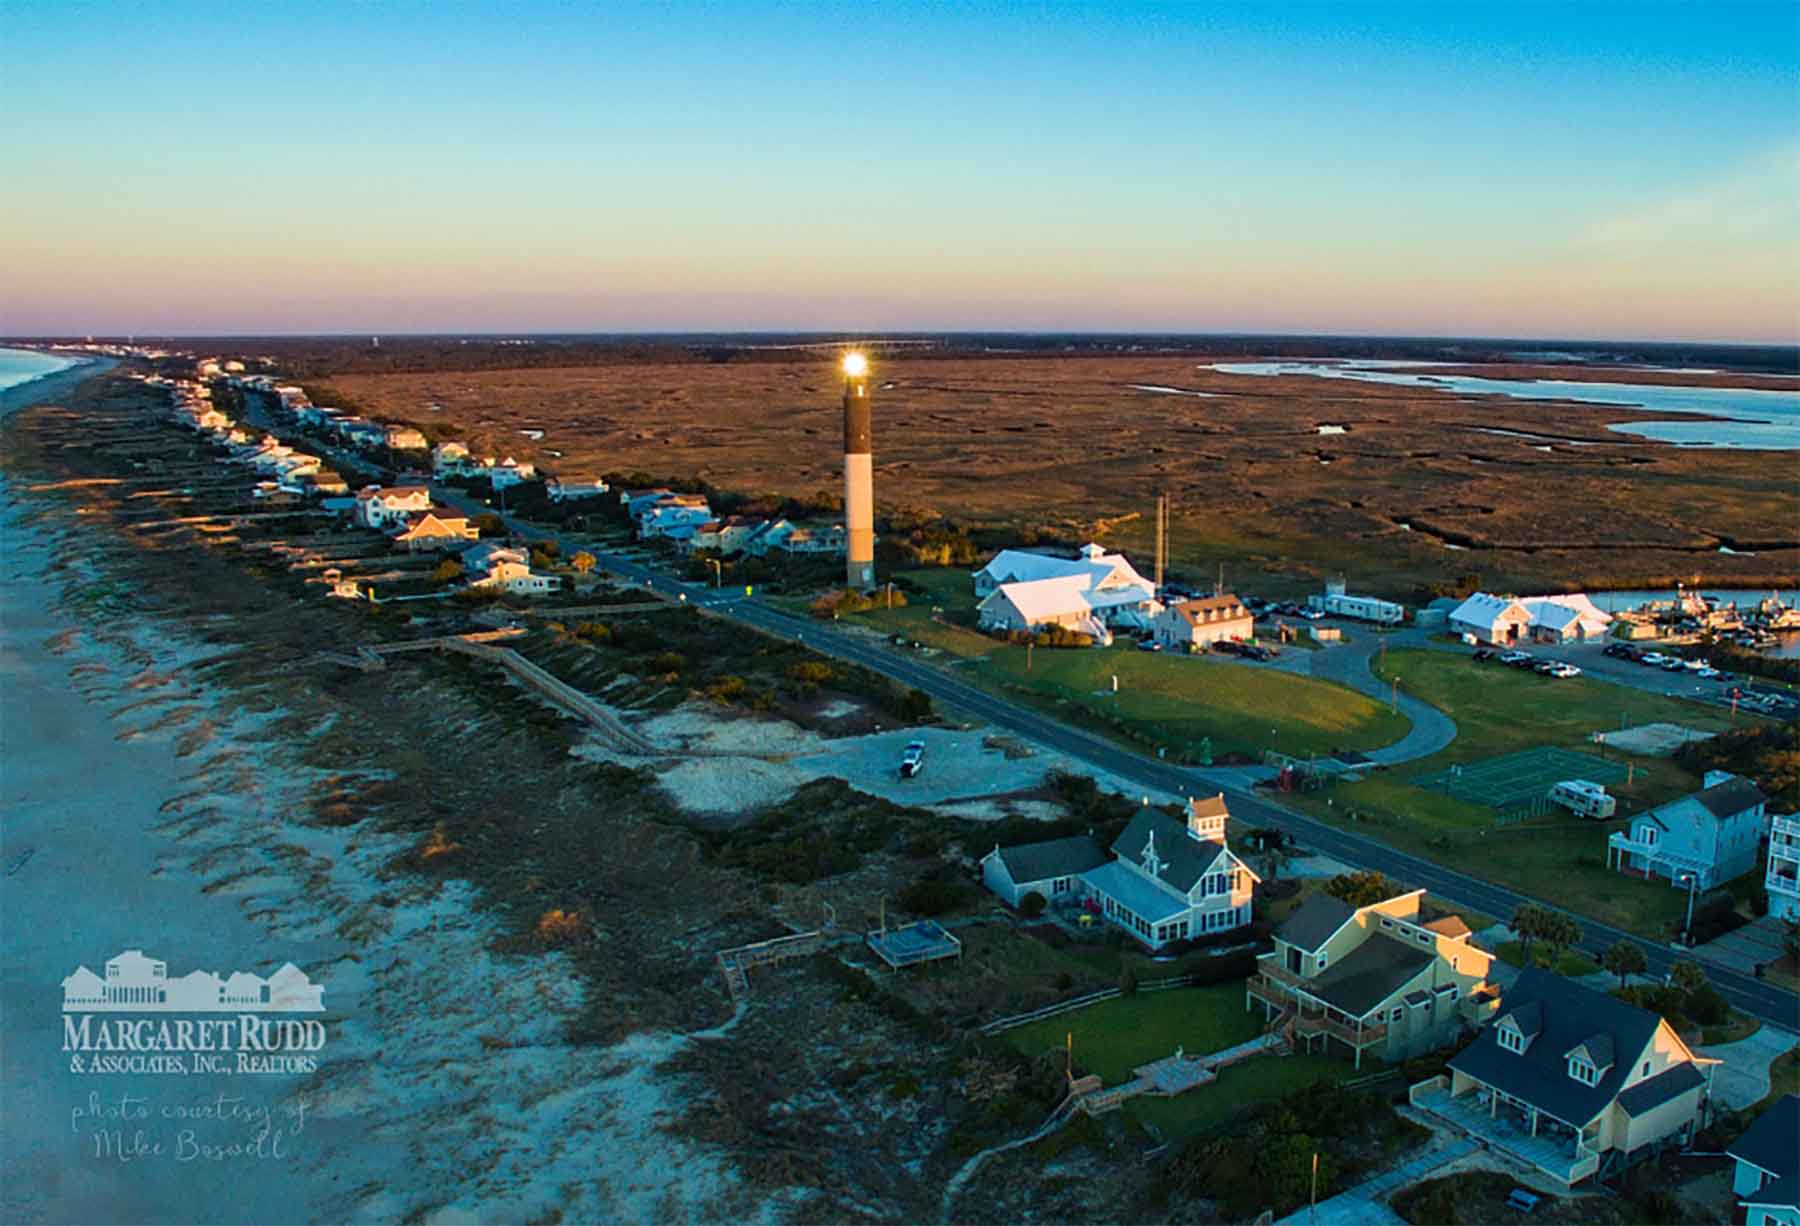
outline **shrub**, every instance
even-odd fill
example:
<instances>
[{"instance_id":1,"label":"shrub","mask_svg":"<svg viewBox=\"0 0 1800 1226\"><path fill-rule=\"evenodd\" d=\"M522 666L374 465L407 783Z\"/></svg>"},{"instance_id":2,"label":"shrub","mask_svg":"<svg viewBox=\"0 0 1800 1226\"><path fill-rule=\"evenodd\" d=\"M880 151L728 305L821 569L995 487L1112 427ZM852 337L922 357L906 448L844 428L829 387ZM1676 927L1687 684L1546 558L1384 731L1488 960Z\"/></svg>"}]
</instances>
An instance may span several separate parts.
<instances>
[{"instance_id":1,"label":"shrub","mask_svg":"<svg viewBox=\"0 0 1800 1226\"><path fill-rule=\"evenodd\" d=\"M608 642L613 638L611 629L604 623L584 621L575 626L574 633L576 637L585 641L596 644L603 644Z\"/></svg>"},{"instance_id":2,"label":"shrub","mask_svg":"<svg viewBox=\"0 0 1800 1226\"><path fill-rule=\"evenodd\" d=\"M1690 1018L1704 1026L1721 1025L1729 1020L1731 1013L1729 1002L1714 986L1707 984L1687 995L1685 1011Z\"/></svg>"},{"instance_id":3,"label":"shrub","mask_svg":"<svg viewBox=\"0 0 1800 1226\"><path fill-rule=\"evenodd\" d=\"M786 676L793 681L818 685L822 685L830 681L834 675L834 671L829 664L822 661L805 660L792 663L786 671Z\"/></svg>"},{"instance_id":4,"label":"shrub","mask_svg":"<svg viewBox=\"0 0 1800 1226\"><path fill-rule=\"evenodd\" d=\"M666 651L657 655L651 662L652 669L657 672L666 674L683 672L687 667L687 660L681 653L673 651ZM735 678L739 682L741 688L742 678ZM732 680L729 678L721 680Z\"/></svg>"},{"instance_id":5,"label":"shrub","mask_svg":"<svg viewBox=\"0 0 1800 1226\"><path fill-rule=\"evenodd\" d=\"M589 923L582 913L556 908L543 913L536 924L535 931L538 939L546 945L568 945L583 939L589 934Z\"/></svg>"},{"instance_id":6,"label":"shrub","mask_svg":"<svg viewBox=\"0 0 1800 1226\"><path fill-rule=\"evenodd\" d=\"M1119 989L1122 996L1129 997L1134 996L1138 989L1138 977L1133 967L1128 964L1121 971L1119 983Z\"/></svg>"},{"instance_id":7,"label":"shrub","mask_svg":"<svg viewBox=\"0 0 1800 1226\"><path fill-rule=\"evenodd\" d=\"M1036 891L1029 891L1020 900L1019 909L1022 914L1028 918L1035 918L1041 915L1047 906L1047 901L1043 895Z\"/></svg>"},{"instance_id":8,"label":"shrub","mask_svg":"<svg viewBox=\"0 0 1800 1226\"><path fill-rule=\"evenodd\" d=\"M898 896L899 903L906 911L928 917L941 915L961 905L971 894L970 888L960 883L931 878L926 878L915 882L903 889Z\"/></svg>"},{"instance_id":9,"label":"shrub","mask_svg":"<svg viewBox=\"0 0 1800 1226\"><path fill-rule=\"evenodd\" d=\"M453 582L463 577L464 569L460 562L453 559L446 559L438 564L434 569L431 576L433 581L440 584L445 584Z\"/></svg>"}]
</instances>

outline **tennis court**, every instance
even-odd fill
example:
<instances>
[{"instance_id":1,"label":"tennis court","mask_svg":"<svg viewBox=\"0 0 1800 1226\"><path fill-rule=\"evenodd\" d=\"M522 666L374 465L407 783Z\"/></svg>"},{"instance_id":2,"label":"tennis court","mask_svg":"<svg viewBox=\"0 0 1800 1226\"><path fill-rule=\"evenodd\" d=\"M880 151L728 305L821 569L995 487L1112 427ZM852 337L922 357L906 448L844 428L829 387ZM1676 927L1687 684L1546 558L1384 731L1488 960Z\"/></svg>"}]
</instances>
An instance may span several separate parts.
<instances>
[{"instance_id":1,"label":"tennis court","mask_svg":"<svg viewBox=\"0 0 1800 1226\"><path fill-rule=\"evenodd\" d=\"M1467 762L1415 780L1416 785L1474 803L1502 809L1545 798L1553 784L1566 779L1583 779L1604 785L1626 778L1625 766L1590 754L1546 746L1497 757Z\"/></svg>"}]
</instances>

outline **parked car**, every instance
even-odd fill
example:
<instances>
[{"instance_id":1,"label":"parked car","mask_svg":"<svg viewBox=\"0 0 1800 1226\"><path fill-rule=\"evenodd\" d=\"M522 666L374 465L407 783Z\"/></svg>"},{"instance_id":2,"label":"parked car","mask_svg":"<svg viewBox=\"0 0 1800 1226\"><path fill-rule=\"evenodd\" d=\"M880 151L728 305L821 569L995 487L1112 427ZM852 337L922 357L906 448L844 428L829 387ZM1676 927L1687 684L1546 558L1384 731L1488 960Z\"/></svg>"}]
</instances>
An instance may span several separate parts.
<instances>
[{"instance_id":1,"label":"parked car","mask_svg":"<svg viewBox=\"0 0 1800 1226\"><path fill-rule=\"evenodd\" d=\"M1549 675L1555 678L1564 679L1580 676L1582 672L1580 668L1566 662L1557 662L1549 671Z\"/></svg>"},{"instance_id":2,"label":"parked car","mask_svg":"<svg viewBox=\"0 0 1800 1226\"><path fill-rule=\"evenodd\" d=\"M1708 666L1697 669L1697 676L1709 680L1717 680L1722 679L1724 675L1717 669Z\"/></svg>"},{"instance_id":3,"label":"parked car","mask_svg":"<svg viewBox=\"0 0 1800 1226\"><path fill-rule=\"evenodd\" d=\"M1495 659L1497 654L1493 649L1482 648L1475 651L1472 656L1472 660L1479 662L1484 662Z\"/></svg>"},{"instance_id":4,"label":"parked car","mask_svg":"<svg viewBox=\"0 0 1800 1226\"><path fill-rule=\"evenodd\" d=\"M1636 657L1636 662L1644 666L1662 667L1669 658L1658 652L1647 652Z\"/></svg>"},{"instance_id":5,"label":"parked car","mask_svg":"<svg viewBox=\"0 0 1800 1226\"><path fill-rule=\"evenodd\" d=\"M1266 662L1274 658L1275 653L1272 649L1255 645L1247 645L1242 648L1241 654L1253 660Z\"/></svg>"},{"instance_id":6,"label":"parked car","mask_svg":"<svg viewBox=\"0 0 1800 1226\"><path fill-rule=\"evenodd\" d=\"M1298 616L1309 622L1314 622L1322 620L1327 616L1325 612L1321 610L1309 608L1299 610Z\"/></svg>"},{"instance_id":7,"label":"parked car","mask_svg":"<svg viewBox=\"0 0 1800 1226\"><path fill-rule=\"evenodd\" d=\"M923 741L911 741L904 747L899 769L899 773L902 778L913 778L922 771L926 747Z\"/></svg>"},{"instance_id":8,"label":"parked car","mask_svg":"<svg viewBox=\"0 0 1800 1226\"><path fill-rule=\"evenodd\" d=\"M1661 666L1664 671L1671 672L1680 672L1685 671L1686 665L1684 661L1677 657L1671 657L1666 659Z\"/></svg>"},{"instance_id":9,"label":"parked car","mask_svg":"<svg viewBox=\"0 0 1800 1226\"><path fill-rule=\"evenodd\" d=\"M1603 654L1611 657L1634 661L1638 659L1641 653L1637 649L1622 643L1614 643L1605 647Z\"/></svg>"},{"instance_id":10,"label":"parked car","mask_svg":"<svg viewBox=\"0 0 1800 1226\"><path fill-rule=\"evenodd\" d=\"M1152 652L1160 652L1162 649L1162 644L1154 639L1145 639L1138 642L1137 649L1141 651Z\"/></svg>"},{"instance_id":11,"label":"parked car","mask_svg":"<svg viewBox=\"0 0 1800 1226\"><path fill-rule=\"evenodd\" d=\"M1212 649L1216 654L1241 655L1244 651L1243 644L1230 640L1217 640L1212 645Z\"/></svg>"},{"instance_id":12,"label":"parked car","mask_svg":"<svg viewBox=\"0 0 1800 1226\"><path fill-rule=\"evenodd\" d=\"M1538 673L1548 675L1561 663L1558 661L1545 659L1536 661L1532 665L1534 671Z\"/></svg>"},{"instance_id":13,"label":"parked car","mask_svg":"<svg viewBox=\"0 0 1800 1226\"><path fill-rule=\"evenodd\" d=\"M1514 650L1506 652L1498 657L1500 663L1516 667L1530 667L1534 659L1529 653Z\"/></svg>"},{"instance_id":14,"label":"parked car","mask_svg":"<svg viewBox=\"0 0 1800 1226\"><path fill-rule=\"evenodd\" d=\"M1706 660L1702 659L1690 659L1683 662L1684 667L1691 671L1700 672L1707 670L1709 666Z\"/></svg>"}]
</instances>

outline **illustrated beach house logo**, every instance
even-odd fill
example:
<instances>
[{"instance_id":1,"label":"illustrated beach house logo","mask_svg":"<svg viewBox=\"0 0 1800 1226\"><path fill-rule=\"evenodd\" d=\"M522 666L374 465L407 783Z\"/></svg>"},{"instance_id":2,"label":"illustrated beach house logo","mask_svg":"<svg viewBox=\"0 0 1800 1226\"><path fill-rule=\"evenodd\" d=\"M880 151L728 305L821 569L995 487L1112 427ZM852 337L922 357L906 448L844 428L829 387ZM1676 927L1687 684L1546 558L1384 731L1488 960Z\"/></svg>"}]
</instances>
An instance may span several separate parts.
<instances>
[{"instance_id":1,"label":"illustrated beach house logo","mask_svg":"<svg viewBox=\"0 0 1800 1226\"><path fill-rule=\"evenodd\" d=\"M83 965L63 980L63 1012L323 1012L323 986L311 982L307 974L289 962L267 978L239 970L227 976L201 969L171 980L166 963L146 956L141 950L127 949L106 963L104 979Z\"/></svg>"}]
</instances>

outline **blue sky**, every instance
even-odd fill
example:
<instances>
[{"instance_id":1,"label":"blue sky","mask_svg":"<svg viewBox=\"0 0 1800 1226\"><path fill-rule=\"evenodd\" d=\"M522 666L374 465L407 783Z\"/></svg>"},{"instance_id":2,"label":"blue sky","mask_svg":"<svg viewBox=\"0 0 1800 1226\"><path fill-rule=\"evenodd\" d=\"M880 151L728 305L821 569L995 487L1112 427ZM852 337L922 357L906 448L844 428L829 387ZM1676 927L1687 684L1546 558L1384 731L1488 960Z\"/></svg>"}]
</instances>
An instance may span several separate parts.
<instances>
[{"instance_id":1,"label":"blue sky","mask_svg":"<svg viewBox=\"0 0 1800 1226\"><path fill-rule=\"evenodd\" d=\"M0 3L0 113L7 117L11 188L0 197L0 267L21 292L0 296L0 329L8 332L963 327L1458 333L1794 340L1800 266L1800 6L1789 4L1354 5L321 5L249 7Z\"/></svg>"}]
</instances>

